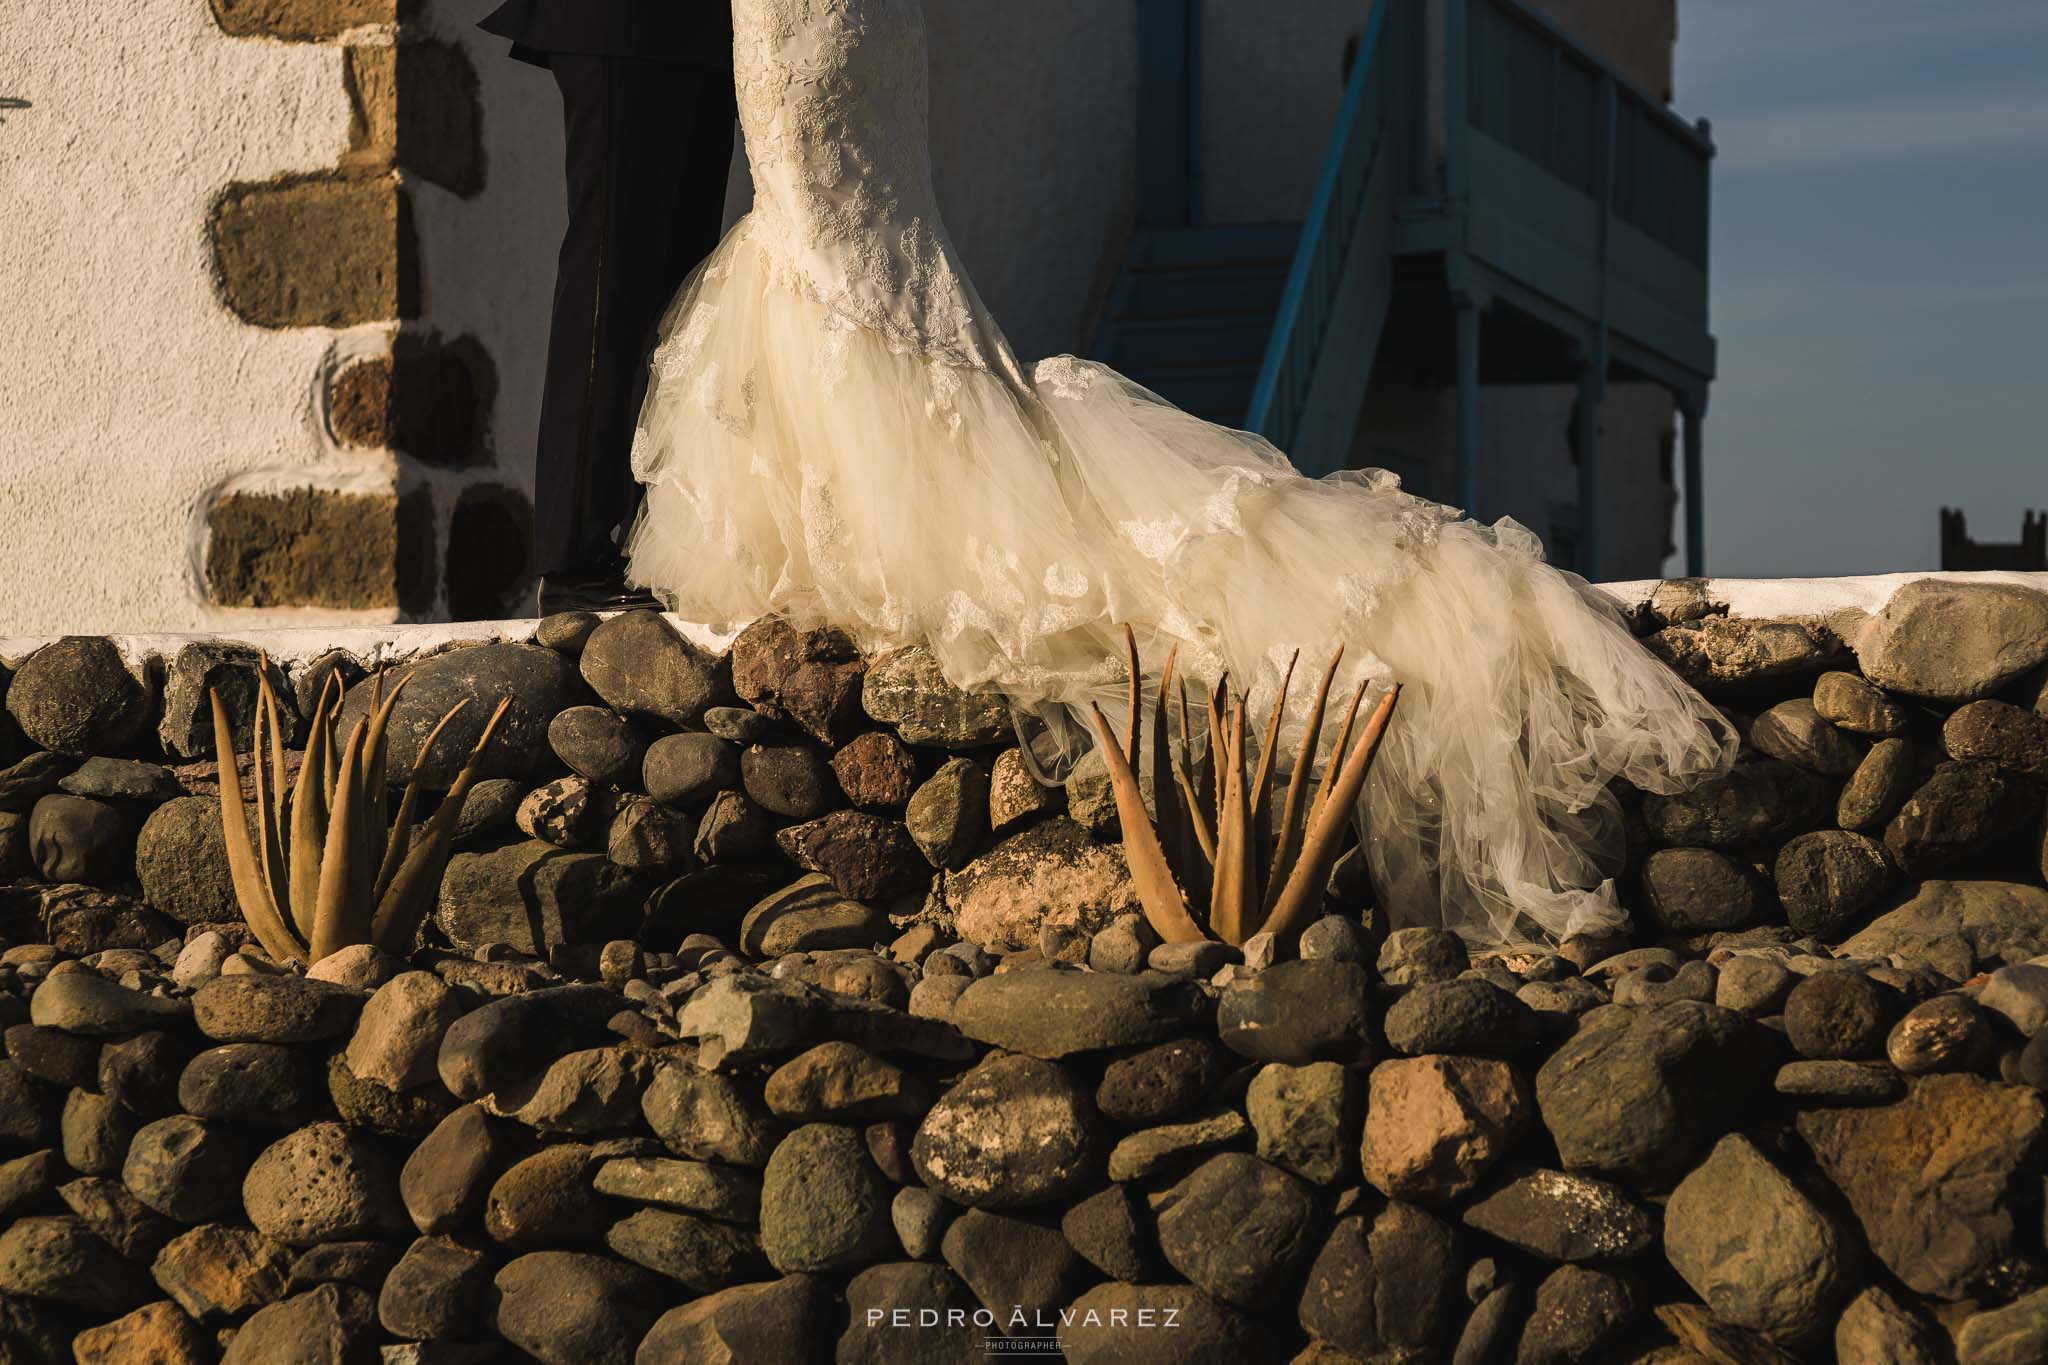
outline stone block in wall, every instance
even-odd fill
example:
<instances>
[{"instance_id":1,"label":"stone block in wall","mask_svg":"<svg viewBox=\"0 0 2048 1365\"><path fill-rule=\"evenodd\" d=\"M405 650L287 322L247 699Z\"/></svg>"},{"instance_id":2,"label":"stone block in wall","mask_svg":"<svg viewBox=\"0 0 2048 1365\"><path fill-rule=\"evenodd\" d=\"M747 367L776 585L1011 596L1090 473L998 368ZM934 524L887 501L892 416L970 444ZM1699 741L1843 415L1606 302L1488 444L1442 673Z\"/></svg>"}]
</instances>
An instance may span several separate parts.
<instances>
[{"instance_id":1,"label":"stone block in wall","mask_svg":"<svg viewBox=\"0 0 2048 1365\"><path fill-rule=\"evenodd\" d=\"M236 607L312 606L349 609L388 608L429 598L433 559L431 506L423 489L409 495L344 493L313 488L276 492L234 492L219 499L208 510L205 576L210 597L218 605Z\"/></svg>"},{"instance_id":2,"label":"stone block in wall","mask_svg":"<svg viewBox=\"0 0 2048 1365\"><path fill-rule=\"evenodd\" d=\"M400 334L388 355L365 357L343 366L328 379L327 420L338 442L354 447L395 449L422 462L439 466L463 466L490 463L489 420L497 389L495 368L487 351L470 335L448 339L432 332Z\"/></svg>"},{"instance_id":3,"label":"stone block in wall","mask_svg":"<svg viewBox=\"0 0 2048 1365\"><path fill-rule=\"evenodd\" d=\"M209 229L221 291L227 308L247 323L265 327L345 327L408 317L417 311L417 259L411 219L402 188L393 177L345 179L316 177L230 186L215 204Z\"/></svg>"},{"instance_id":4,"label":"stone block in wall","mask_svg":"<svg viewBox=\"0 0 2048 1365\"><path fill-rule=\"evenodd\" d=\"M479 484L463 490L450 519L446 560L447 607L450 620L496 619L505 616L512 606L508 598L528 580L532 564L532 509L523 492L501 484Z\"/></svg>"},{"instance_id":5,"label":"stone block in wall","mask_svg":"<svg viewBox=\"0 0 2048 1365\"><path fill-rule=\"evenodd\" d=\"M477 76L467 57L455 46L429 40L395 44L355 46L347 49L344 80L351 106L349 147L341 163L346 169L383 171L398 167L466 197L483 188L484 166Z\"/></svg>"},{"instance_id":6,"label":"stone block in wall","mask_svg":"<svg viewBox=\"0 0 2048 1365\"><path fill-rule=\"evenodd\" d=\"M262 37L311 42L331 40L354 28L396 22L402 11L414 9L414 0L210 0L219 27L231 36Z\"/></svg>"}]
</instances>

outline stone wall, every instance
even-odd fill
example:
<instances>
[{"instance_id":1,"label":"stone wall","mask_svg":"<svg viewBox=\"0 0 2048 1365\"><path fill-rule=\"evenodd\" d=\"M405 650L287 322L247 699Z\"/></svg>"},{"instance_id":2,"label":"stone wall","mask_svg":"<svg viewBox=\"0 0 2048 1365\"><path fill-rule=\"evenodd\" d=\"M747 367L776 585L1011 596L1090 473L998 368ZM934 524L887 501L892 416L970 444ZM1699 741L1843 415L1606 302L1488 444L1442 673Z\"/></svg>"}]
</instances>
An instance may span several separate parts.
<instances>
[{"instance_id":1,"label":"stone wall","mask_svg":"<svg viewBox=\"0 0 2048 1365\"><path fill-rule=\"evenodd\" d=\"M1299 943L1157 944L1140 918L1100 777L1049 792L1025 775L996 706L948 688L921 650L864 661L838 640L761 621L726 641L645 614L508 624L490 639L391 640L351 631L270 657L288 734L335 669L360 714L376 667L415 673L390 733L398 773L451 698L515 696L426 933L408 955L349 948L305 974L269 960L234 913L201 689L245 716L258 657L227 641L0 642L0 1030L0 1356L79 1361L487 1360L508 1343L544 1362L969 1359L990 1336L1055 1340L1073 1361L2003 1362L2037 1360L2048 1331L2048 1113L2048 580L1984 574L1795 585L1687 581L1610 588L1646 644L1724 706L1748 741L1731 775L1677 796L1630 797L1629 936L1478 951L1434 929L1390 926L1354 858L1342 862Z\"/></svg>"}]
</instances>

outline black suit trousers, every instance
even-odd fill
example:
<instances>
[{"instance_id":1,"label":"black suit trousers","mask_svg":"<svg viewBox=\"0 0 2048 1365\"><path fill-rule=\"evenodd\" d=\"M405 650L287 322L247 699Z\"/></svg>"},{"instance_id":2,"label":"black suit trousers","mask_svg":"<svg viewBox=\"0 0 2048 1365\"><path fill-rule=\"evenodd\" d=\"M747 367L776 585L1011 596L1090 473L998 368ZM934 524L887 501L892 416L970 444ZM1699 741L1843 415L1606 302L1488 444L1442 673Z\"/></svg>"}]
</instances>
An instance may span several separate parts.
<instances>
[{"instance_id":1,"label":"black suit trousers","mask_svg":"<svg viewBox=\"0 0 2048 1365\"><path fill-rule=\"evenodd\" d=\"M717 243L730 164L736 103L730 71L676 62L555 53L549 62L564 108L569 221L559 256L536 457L535 508L536 561L543 574L602 567L616 554L614 533L630 523L639 497L630 469L631 442L647 385L648 361L661 319L686 277Z\"/></svg>"}]
</instances>

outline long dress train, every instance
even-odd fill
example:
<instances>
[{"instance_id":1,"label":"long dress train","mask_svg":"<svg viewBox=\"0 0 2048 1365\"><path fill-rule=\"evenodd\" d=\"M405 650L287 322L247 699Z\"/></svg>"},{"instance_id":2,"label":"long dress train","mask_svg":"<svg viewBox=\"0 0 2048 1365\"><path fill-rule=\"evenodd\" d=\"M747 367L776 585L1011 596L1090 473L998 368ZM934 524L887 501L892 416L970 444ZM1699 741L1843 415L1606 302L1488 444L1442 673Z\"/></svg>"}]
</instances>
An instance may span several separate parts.
<instances>
[{"instance_id":1,"label":"long dress train","mask_svg":"<svg viewBox=\"0 0 2048 1365\"><path fill-rule=\"evenodd\" d=\"M630 571L690 619L725 627L768 614L842 629L866 650L925 642L956 685L994 688L1068 736L1092 701L1119 716L1126 622L1152 668L1175 646L1192 691L1225 671L1263 717L1291 656L1302 654L1282 745L1299 737L1313 677L1338 641L1347 645L1336 696L1367 680L1405 687L1362 805L1368 859L1382 903L1396 924L1443 924L1481 945L1604 930L1622 921L1610 884L1623 836L1612 781L1670 791L1730 762L1734 740L1725 720L1634 641L1611 608L1578 578L1545 565L1537 538L1507 519L1488 528L1404 491L1384 470L1306 478L1264 439L1195 419L1102 365L1064 355L1022 366L967 279L936 209L927 154L925 43L919 0L734 0L737 97L755 185L755 206L684 286L666 319L633 456L647 501L629 539Z\"/></svg>"}]
</instances>

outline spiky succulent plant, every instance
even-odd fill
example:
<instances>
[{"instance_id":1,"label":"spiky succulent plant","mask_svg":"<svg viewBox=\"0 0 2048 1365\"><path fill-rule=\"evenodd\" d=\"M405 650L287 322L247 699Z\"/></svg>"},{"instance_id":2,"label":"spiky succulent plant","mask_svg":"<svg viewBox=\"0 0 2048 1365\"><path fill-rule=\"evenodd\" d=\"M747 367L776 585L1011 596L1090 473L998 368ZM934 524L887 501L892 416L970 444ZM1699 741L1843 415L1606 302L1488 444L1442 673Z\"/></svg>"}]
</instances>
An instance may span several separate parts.
<instances>
[{"instance_id":1,"label":"spiky succulent plant","mask_svg":"<svg viewBox=\"0 0 2048 1365\"><path fill-rule=\"evenodd\" d=\"M1389 687L1352 743L1352 733L1368 684L1354 692L1329 762L1310 799L1309 786L1328 695L1344 651L1340 646L1323 675L1275 826L1271 809L1280 727L1298 653L1283 678L1254 771L1246 773L1247 706L1243 696L1231 700L1227 676L1218 679L1208 700L1207 747L1198 760L1191 757L1192 722L1183 679L1178 694L1180 729L1178 753L1169 735L1167 697L1174 691L1176 651L1167 657L1154 702L1151 741L1155 813L1148 810L1136 768L1142 747L1142 675L1134 634L1125 627L1130 681L1128 740L1119 746L1099 706L1092 710L1120 819L1125 851L1144 915L1162 939L1171 943L1216 938L1236 946L1263 929L1291 942L1320 907L1324 887L1343 846L1344 832L1397 702L1400 686ZM1206 903L1206 931L1191 908Z\"/></svg>"},{"instance_id":2,"label":"spiky succulent plant","mask_svg":"<svg viewBox=\"0 0 2048 1365\"><path fill-rule=\"evenodd\" d=\"M443 716L422 744L393 822L386 824L387 731L393 708L411 675L402 678L384 696L381 678L373 686L372 707L337 748L336 733L343 700L339 677L330 674L311 719L297 780L287 799L284 739L277 700L267 678L267 658L258 670L259 686L252 745L256 814L253 838L241 790L228 715L217 691L209 692L217 753L221 769L221 815L233 886L244 918L272 960L310 965L344 947L366 942L393 953L408 952L439 891L464 798L477 780L480 758L511 703L508 696L497 707L438 809L414 839L420 791L419 768L465 700Z\"/></svg>"}]
</instances>

